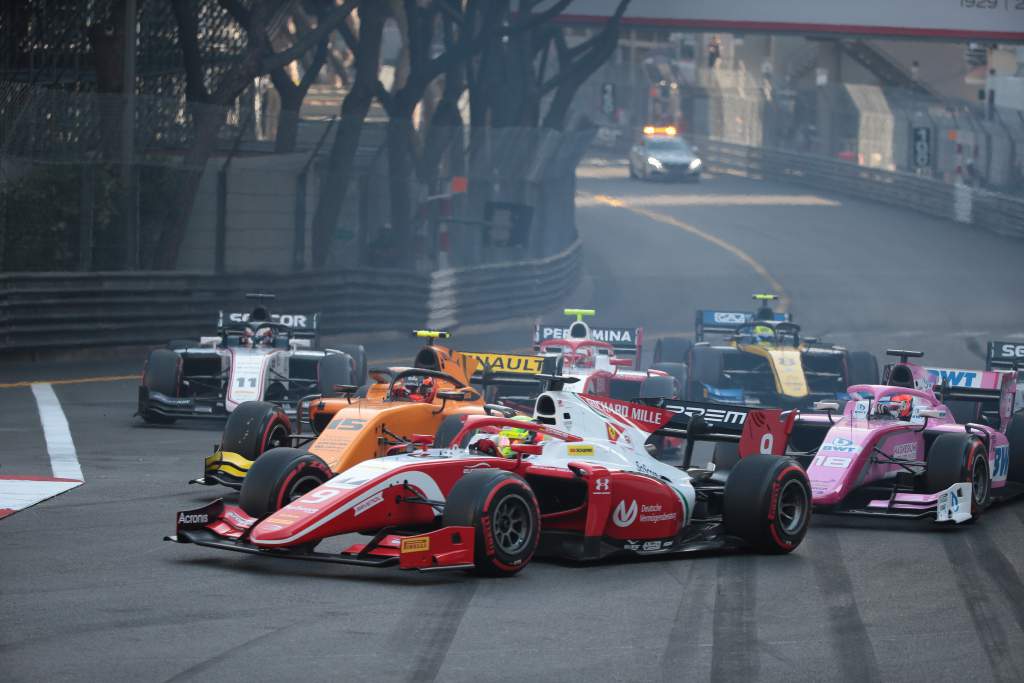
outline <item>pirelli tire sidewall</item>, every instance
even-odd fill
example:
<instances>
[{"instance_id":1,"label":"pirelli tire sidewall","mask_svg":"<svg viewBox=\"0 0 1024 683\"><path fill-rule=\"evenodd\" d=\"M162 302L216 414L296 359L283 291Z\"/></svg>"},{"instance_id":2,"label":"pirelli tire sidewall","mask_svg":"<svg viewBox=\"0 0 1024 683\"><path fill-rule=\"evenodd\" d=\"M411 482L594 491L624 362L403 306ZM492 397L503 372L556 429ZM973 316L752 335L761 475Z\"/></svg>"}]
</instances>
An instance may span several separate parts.
<instances>
[{"instance_id":1,"label":"pirelli tire sidewall","mask_svg":"<svg viewBox=\"0 0 1024 683\"><path fill-rule=\"evenodd\" d=\"M769 455L752 455L741 459L732 469L726 481L723 505L723 520L727 533L740 538L756 551L771 554L791 553L802 541L810 524L812 499L809 481L803 468L792 458ZM788 514L794 511L790 505L794 501L799 503L799 518L795 520L781 513L784 506Z\"/></svg>"},{"instance_id":2,"label":"pirelli tire sidewall","mask_svg":"<svg viewBox=\"0 0 1024 683\"><path fill-rule=\"evenodd\" d=\"M329 466L317 456L295 448L283 447L269 450L254 463L244 481L239 496L239 504L246 513L254 517L261 518L285 506L293 499L310 491L334 476Z\"/></svg>"},{"instance_id":3,"label":"pirelli tire sidewall","mask_svg":"<svg viewBox=\"0 0 1024 683\"><path fill-rule=\"evenodd\" d=\"M471 526L475 528L474 549L474 562L477 573L490 576L511 576L524 568L534 556L540 539L540 507L535 495L525 480L515 474L490 468L468 473L456 482L447 499L443 519L444 526ZM518 506L520 502L525 503L524 509L529 522L529 527L524 544L513 553L504 552L496 535L498 520L494 517L507 505Z\"/></svg>"},{"instance_id":4,"label":"pirelli tire sidewall","mask_svg":"<svg viewBox=\"0 0 1024 683\"><path fill-rule=\"evenodd\" d=\"M289 418L281 407L273 403L261 401L252 401L240 404L229 416L224 429L221 446L222 451L237 453L247 459L254 461L269 449L288 444L286 437L292 433L292 426Z\"/></svg>"}]
</instances>

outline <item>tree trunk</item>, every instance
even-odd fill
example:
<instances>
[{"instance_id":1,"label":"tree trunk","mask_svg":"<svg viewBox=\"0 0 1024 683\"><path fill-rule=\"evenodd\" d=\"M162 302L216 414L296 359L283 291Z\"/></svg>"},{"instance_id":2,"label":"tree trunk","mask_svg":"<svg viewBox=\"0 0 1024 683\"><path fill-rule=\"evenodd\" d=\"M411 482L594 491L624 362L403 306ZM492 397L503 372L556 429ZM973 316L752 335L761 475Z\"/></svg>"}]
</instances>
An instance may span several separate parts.
<instances>
[{"instance_id":1,"label":"tree trunk","mask_svg":"<svg viewBox=\"0 0 1024 683\"><path fill-rule=\"evenodd\" d=\"M389 186L389 196L391 211L392 244L401 245L401 250L395 254L400 265L409 265L412 260L412 208L411 193L413 145L414 130L410 111L401 111L390 117L387 127L387 139Z\"/></svg>"},{"instance_id":2,"label":"tree trunk","mask_svg":"<svg viewBox=\"0 0 1024 683\"><path fill-rule=\"evenodd\" d=\"M321 183L317 205L312 223L313 257L314 267L321 268L328 262L333 241L334 230L352 175L352 167L358 148L364 120L373 101L378 74L381 42L385 15L380 4L375 1L360 5L360 28L359 41L356 57L356 76L351 90L342 104L341 117L330 152L326 175Z\"/></svg>"},{"instance_id":3,"label":"tree trunk","mask_svg":"<svg viewBox=\"0 0 1024 683\"><path fill-rule=\"evenodd\" d=\"M275 153L292 153L296 148L300 109L303 102L305 93L297 90L286 92L278 89L280 100L280 111L277 126L277 130L274 149Z\"/></svg>"},{"instance_id":4,"label":"tree trunk","mask_svg":"<svg viewBox=\"0 0 1024 683\"><path fill-rule=\"evenodd\" d=\"M157 269L175 269L179 251L184 239L188 223L204 171L216 147L217 136L224 122L225 110L219 107L201 105L195 115L195 136L183 160L183 180L178 192L178 213L161 234L154 260L154 264Z\"/></svg>"}]
</instances>

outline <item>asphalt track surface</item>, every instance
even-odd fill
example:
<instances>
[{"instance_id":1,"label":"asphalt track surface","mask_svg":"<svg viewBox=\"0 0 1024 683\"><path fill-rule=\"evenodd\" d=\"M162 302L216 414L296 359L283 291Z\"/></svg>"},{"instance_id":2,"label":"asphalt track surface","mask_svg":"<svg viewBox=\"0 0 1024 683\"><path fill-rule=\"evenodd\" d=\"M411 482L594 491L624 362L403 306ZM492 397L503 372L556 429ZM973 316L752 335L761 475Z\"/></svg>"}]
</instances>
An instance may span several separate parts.
<instances>
[{"instance_id":1,"label":"asphalt track surface","mask_svg":"<svg viewBox=\"0 0 1024 683\"><path fill-rule=\"evenodd\" d=\"M56 384L84 470L86 485L0 521L0 680L62 680L668 680L1017 681L1024 677L1024 502L991 509L977 524L950 529L884 524L842 524L820 515L800 549L786 557L738 555L578 566L536 561L514 579L484 580L458 573L426 574L272 560L160 542L173 528L174 511L202 504L221 491L187 485L220 435L216 423L147 428L134 418L135 380ZM691 331L695 307L745 308L752 292L780 288L805 331L876 354L892 346L921 348L933 364L979 366L985 340L1023 333L1019 268L1024 244L893 208L761 181L719 175L694 186L628 182L622 167L588 166L580 170L578 222L586 243L585 278L565 305L594 306L607 324L642 324L650 334ZM30 387L0 387L0 461L3 471L47 475L46 451ZM0 366L0 383L136 374L143 358L125 356L114 360ZM525 326L461 334L455 342L463 348L513 350L527 347L530 330ZM413 343L378 343L371 354L380 360L410 357Z\"/></svg>"}]
</instances>

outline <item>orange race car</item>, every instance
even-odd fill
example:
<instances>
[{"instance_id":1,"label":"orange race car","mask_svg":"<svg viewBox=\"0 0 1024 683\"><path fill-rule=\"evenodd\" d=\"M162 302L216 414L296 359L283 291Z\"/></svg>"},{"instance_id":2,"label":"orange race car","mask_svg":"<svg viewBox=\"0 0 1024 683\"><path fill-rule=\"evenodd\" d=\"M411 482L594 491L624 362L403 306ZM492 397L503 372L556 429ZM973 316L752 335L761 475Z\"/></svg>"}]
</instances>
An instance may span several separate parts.
<instances>
[{"instance_id":1,"label":"orange race car","mask_svg":"<svg viewBox=\"0 0 1024 683\"><path fill-rule=\"evenodd\" d=\"M485 404L482 392L471 385L471 381L509 374L496 366L534 367L541 359L500 354L476 354L459 352L434 344L434 339L450 337L447 332L417 331L413 334L430 340L416 355L413 366L369 370L372 383L363 387L337 386L335 396L308 396L299 403L296 419L299 427L307 423L312 434L294 433L293 424L280 406L266 402L242 403L228 418L220 447L205 460L204 476L193 482L210 485L219 484L241 489L240 504L250 514L259 518L304 495L341 471L365 460L432 443L447 445L460 430L467 415L500 413L510 417L515 411L504 406ZM522 370L508 381L524 382Z\"/></svg>"}]
</instances>

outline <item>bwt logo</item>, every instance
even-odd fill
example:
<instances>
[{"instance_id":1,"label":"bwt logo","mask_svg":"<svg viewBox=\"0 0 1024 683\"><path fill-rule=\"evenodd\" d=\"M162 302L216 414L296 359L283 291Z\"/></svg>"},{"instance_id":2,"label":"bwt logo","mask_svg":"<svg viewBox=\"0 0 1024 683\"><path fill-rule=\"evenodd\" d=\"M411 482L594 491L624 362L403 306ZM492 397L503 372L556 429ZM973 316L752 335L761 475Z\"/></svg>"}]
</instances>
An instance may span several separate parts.
<instances>
[{"instance_id":1,"label":"bwt logo","mask_svg":"<svg viewBox=\"0 0 1024 683\"><path fill-rule=\"evenodd\" d=\"M980 373L973 371L948 369L934 368L927 369L930 381L934 384L940 384L944 383L951 387L974 388L978 386L980 382Z\"/></svg>"}]
</instances>

